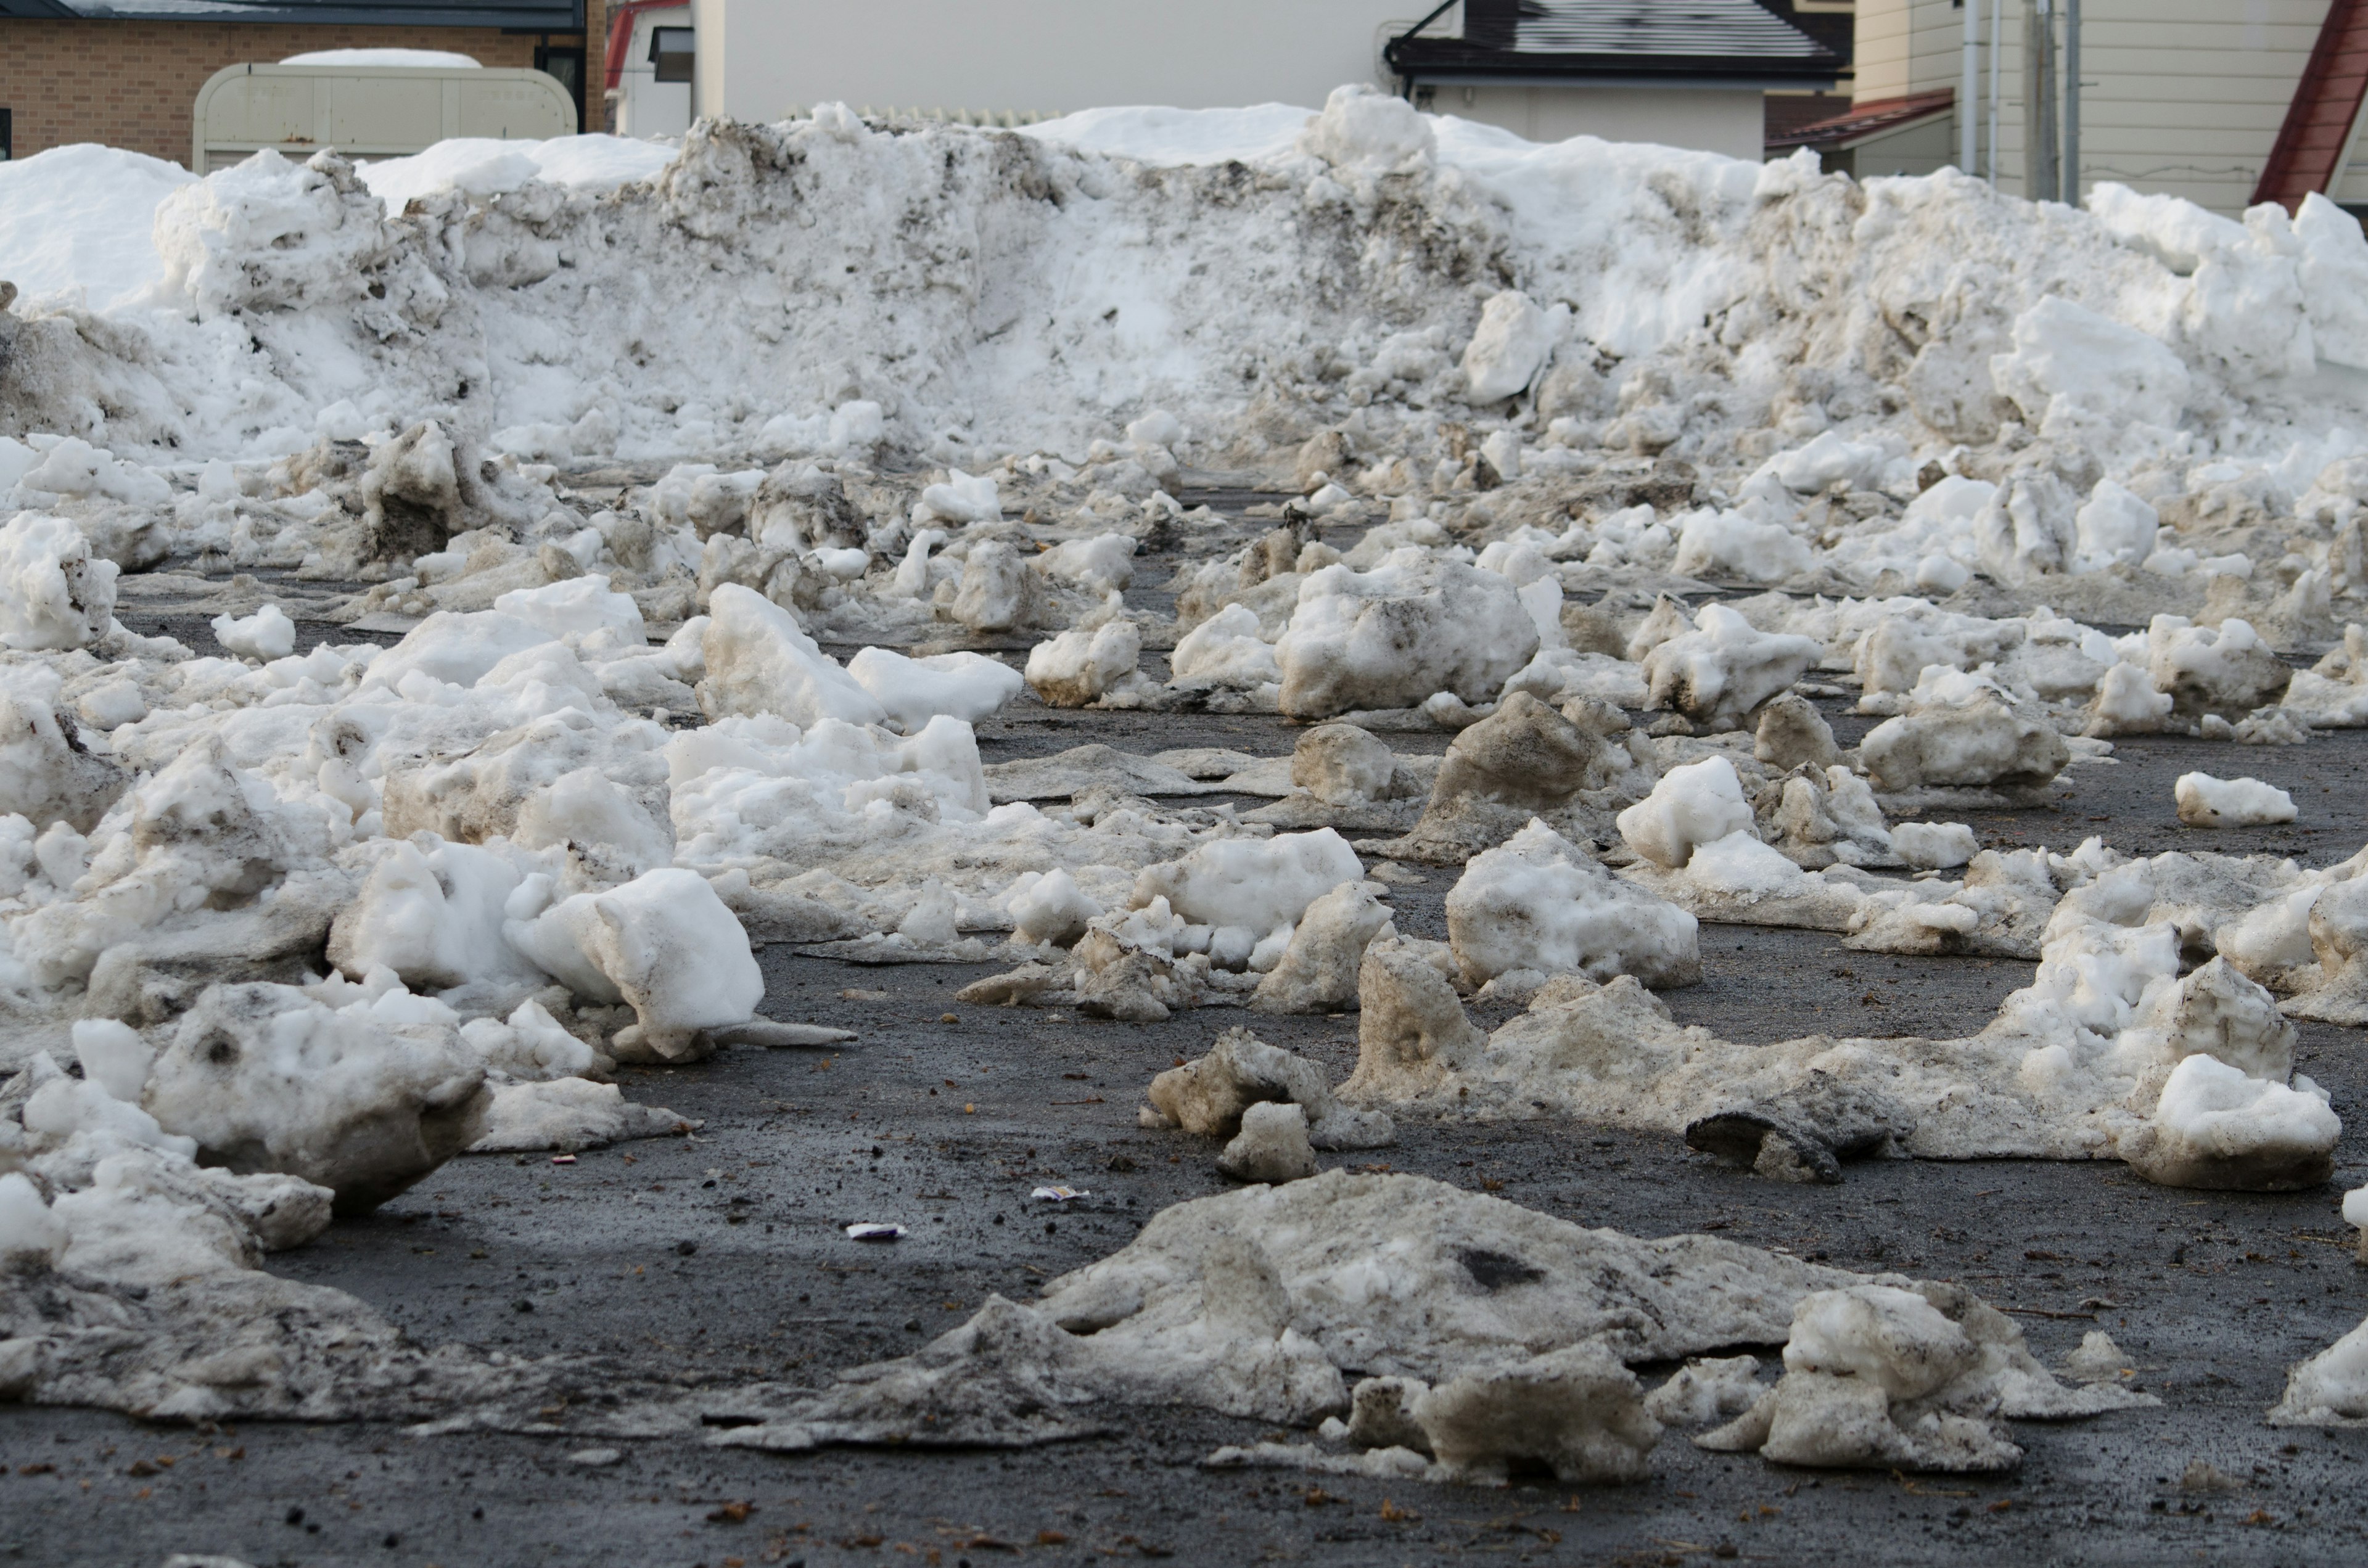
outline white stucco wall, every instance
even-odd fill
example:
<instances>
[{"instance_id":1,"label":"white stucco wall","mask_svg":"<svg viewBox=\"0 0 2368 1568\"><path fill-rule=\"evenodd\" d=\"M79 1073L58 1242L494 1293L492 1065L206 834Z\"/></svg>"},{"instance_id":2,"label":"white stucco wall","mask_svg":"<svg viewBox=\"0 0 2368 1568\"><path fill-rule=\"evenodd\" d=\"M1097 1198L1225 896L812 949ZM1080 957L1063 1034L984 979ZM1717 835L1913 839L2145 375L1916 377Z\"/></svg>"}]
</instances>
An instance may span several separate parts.
<instances>
[{"instance_id":1,"label":"white stucco wall","mask_svg":"<svg viewBox=\"0 0 2368 1568\"><path fill-rule=\"evenodd\" d=\"M1430 107L1436 111L1501 127L1534 142L1557 142L1583 133L1611 141L1639 142L1712 151L1755 161L1762 156L1764 142L1764 94L1753 89L1686 89L1665 87L1537 87L1442 85L1436 89Z\"/></svg>"}]
</instances>

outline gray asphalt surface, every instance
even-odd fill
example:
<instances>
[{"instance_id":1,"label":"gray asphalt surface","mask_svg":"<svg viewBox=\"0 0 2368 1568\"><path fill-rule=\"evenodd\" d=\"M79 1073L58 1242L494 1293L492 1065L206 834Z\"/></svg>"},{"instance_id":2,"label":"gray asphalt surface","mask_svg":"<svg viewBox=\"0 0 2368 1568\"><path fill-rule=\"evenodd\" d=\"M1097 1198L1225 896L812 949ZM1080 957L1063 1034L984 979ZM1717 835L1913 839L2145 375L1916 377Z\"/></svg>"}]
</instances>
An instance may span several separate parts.
<instances>
[{"instance_id":1,"label":"gray asphalt surface","mask_svg":"<svg viewBox=\"0 0 2368 1568\"><path fill-rule=\"evenodd\" d=\"M2368 1074L2357 1032L2305 1025L2302 1062L2348 1119L2336 1187L2303 1195L2207 1195L2150 1187L2114 1164L1861 1162L1840 1187L1788 1187L1725 1170L1670 1137L1615 1132L1556 1119L1485 1129L1403 1119L1395 1147L1326 1161L1425 1174L1574 1220L1649 1235L1701 1230L1845 1266L1962 1280L2017 1316L2047 1360L2102 1326L2133 1356L2164 1408L2015 1431L2030 1457L2010 1477L1965 1479L1793 1471L1664 1439L1651 1482L1629 1488L1465 1488L1199 1467L1213 1447L1268 1435L1255 1425L1190 1411L1112 1411L1110 1436L1029 1452L755 1454L680 1438L633 1444L608 1469L570 1462L585 1440L474 1435L414 1438L393 1427L269 1426L202 1433L76 1410L0 1408L0 1562L155 1564L177 1551L271 1564L1065 1563L1162 1556L1182 1562L1416 1563L1470 1555L1535 1562L2357 1562L2368 1557L2367 1432L2278 1432L2260 1424L2290 1362L2324 1347L2368 1312L2368 1282L2337 1212L2341 1188L2368 1179ZM1163 1206L1224 1189L1211 1142L1133 1125L1147 1079L1249 1015L1211 1008L1148 1027L952 1005L953 991L993 966L864 967L767 949L768 1015L855 1028L860 1040L837 1052L737 1050L691 1068L627 1071L628 1096L706 1119L697 1136L628 1143L556 1167L541 1156L461 1159L371 1218L348 1221L270 1267L359 1294L419 1339L598 1358L625 1376L823 1385L837 1369L909 1349L967 1317L990 1291L1027 1300L1045 1278L1114 1251ZM2082 767L2068 808L1971 817L1987 842L2070 847L2090 831L2126 849L2271 850L2323 865L2368 843L2367 736L2354 732L2285 749L2129 740L2118 766ZM1705 926L1703 984L1666 996L1679 1017L1750 1042L1815 1032L1951 1035L1978 1028L2030 965L1851 953L1816 933ZM1144 752L1189 744L1287 752L1292 732L1274 719L1021 713L982 729L989 760L1097 740ZM2177 825L2169 783L2191 767L2261 777L2294 790L2304 815L2292 828L2206 833ZM1258 1031L1346 1074L1355 1056L1354 1018L1257 1018ZM1398 897L1402 929L1440 937L1452 870ZM2186 1493L2177 1483L2193 1458L2239 1479L2237 1492ZM848 1243L840 1225L896 1220L914 1233L894 1247ZM1090 1188L1091 1198L1057 1208L1027 1196L1046 1181Z\"/></svg>"}]
</instances>

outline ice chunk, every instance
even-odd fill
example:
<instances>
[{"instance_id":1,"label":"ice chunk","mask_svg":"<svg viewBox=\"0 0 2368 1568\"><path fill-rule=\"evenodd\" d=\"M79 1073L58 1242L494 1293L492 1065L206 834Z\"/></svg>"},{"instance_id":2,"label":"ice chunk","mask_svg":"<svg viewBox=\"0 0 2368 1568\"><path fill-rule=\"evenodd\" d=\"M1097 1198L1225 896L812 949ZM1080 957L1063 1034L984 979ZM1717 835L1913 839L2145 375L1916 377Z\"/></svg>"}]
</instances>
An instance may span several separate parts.
<instances>
[{"instance_id":1,"label":"ice chunk","mask_svg":"<svg viewBox=\"0 0 2368 1568\"><path fill-rule=\"evenodd\" d=\"M135 1029L113 1019L82 1019L73 1024L72 1040L85 1079L128 1105L139 1104L157 1052Z\"/></svg>"},{"instance_id":2,"label":"ice chunk","mask_svg":"<svg viewBox=\"0 0 2368 1568\"><path fill-rule=\"evenodd\" d=\"M1701 577L1738 578L1759 583L1777 583L1809 570L1813 561L1808 544L1782 524L1759 521L1740 512L1703 510L1691 514L1681 531L1670 569L1679 574Z\"/></svg>"},{"instance_id":3,"label":"ice chunk","mask_svg":"<svg viewBox=\"0 0 2368 1568\"><path fill-rule=\"evenodd\" d=\"M1104 913L1102 906L1081 891L1067 869L1056 868L1047 872L1021 872L999 900L1012 917L1016 937L1024 941L1066 943L1082 936L1088 923Z\"/></svg>"},{"instance_id":4,"label":"ice chunk","mask_svg":"<svg viewBox=\"0 0 2368 1568\"><path fill-rule=\"evenodd\" d=\"M554 634L540 625L497 611L459 612L437 611L370 663L368 683L398 691L405 676L416 671L458 687L472 687L510 656L552 642Z\"/></svg>"},{"instance_id":5,"label":"ice chunk","mask_svg":"<svg viewBox=\"0 0 2368 1568\"><path fill-rule=\"evenodd\" d=\"M373 968L389 969L415 991L443 990L481 979L518 978L535 973L502 939L505 904L520 881L520 869L502 854L465 844L449 844L422 834L423 845L400 840L384 846L356 899L338 912L331 929L326 955L349 979L363 980Z\"/></svg>"},{"instance_id":6,"label":"ice chunk","mask_svg":"<svg viewBox=\"0 0 2368 1568\"><path fill-rule=\"evenodd\" d=\"M1656 987L1696 983L1702 973L1695 916L1610 873L1543 823L1535 821L1510 840L1473 858L1445 902L1451 943L1466 983L1476 985L1511 971L1528 970L1545 975L1578 972L1602 983L1624 972Z\"/></svg>"},{"instance_id":7,"label":"ice chunk","mask_svg":"<svg viewBox=\"0 0 2368 1568\"><path fill-rule=\"evenodd\" d=\"M2038 1365L2010 1321L1959 1286L1862 1284L1807 1294L1798 1303L1784 1353L1784 1376L1746 1415L1694 1441L1716 1451L1753 1451L1785 1464L1980 1471L2012 1469L2021 1458L1997 1416L2075 1416L2157 1401L2105 1384L2067 1390Z\"/></svg>"},{"instance_id":8,"label":"ice chunk","mask_svg":"<svg viewBox=\"0 0 2368 1568\"><path fill-rule=\"evenodd\" d=\"M2053 778L2069 762L2070 750L2052 724L2018 714L2002 693L1987 681L1959 676L1953 680L1920 681L1908 712L1884 721L1861 740L1860 759L1880 790L1903 791L1927 787L2032 786Z\"/></svg>"},{"instance_id":9,"label":"ice chunk","mask_svg":"<svg viewBox=\"0 0 2368 1568\"><path fill-rule=\"evenodd\" d=\"M1320 1067L1304 1058L1268 1044L1244 1029L1231 1029L1221 1035L1208 1055L1156 1075L1146 1093L1145 1124L1171 1125L1198 1135L1229 1137L1238 1131L1247 1108L1264 1102L1290 1102L1304 1110L1312 1145L1327 1149L1362 1149L1386 1144L1394 1136L1394 1125L1384 1113L1356 1111L1335 1097Z\"/></svg>"},{"instance_id":10,"label":"ice chunk","mask_svg":"<svg viewBox=\"0 0 2368 1568\"><path fill-rule=\"evenodd\" d=\"M991 522L999 518L1002 511L996 481L990 475L972 475L958 468L949 470L948 480L925 486L916 512L918 522L939 521L965 525L976 522Z\"/></svg>"},{"instance_id":11,"label":"ice chunk","mask_svg":"<svg viewBox=\"0 0 2368 1568\"><path fill-rule=\"evenodd\" d=\"M1048 607L1043 577L1030 568L1009 544L996 539L978 543L969 550L951 608L954 619L973 634L1004 632L1041 624L1047 619Z\"/></svg>"},{"instance_id":12,"label":"ice chunk","mask_svg":"<svg viewBox=\"0 0 2368 1568\"><path fill-rule=\"evenodd\" d=\"M2188 826L2205 827L2246 826L2294 821L2298 812L2289 792L2248 777L2225 780L2196 770L2180 776L2173 788L2180 821Z\"/></svg>"},{"instance_id":13,"label":"ice chunk","mask_svg":"<svg viewBox=\"0 0 2368 1568\"><path fill-rule=\"evenodd\" d=\"M1169 663L1176 680L1197 680L1223 686L1252 688L1264 684L1280 682L1282 674L1272 643L1259 637L1260 622L1258 614L1243 603L1227 604L1178 639Z\"/></svg>"},{"instance_id":14,"label":"ice chunk","mask_svg":"<svg viewBox=\"0 0 2368 1568\"><path fill-rule=\"evenodd\" d=\"M2094 572L2117 564L2141 565L2154 551L2159 529L2157 511L2142 498L2110 479L2100 479L2076 515L2078 552L2072 567L2075 572Z\"/></svg>"},{"instance_id":15,"label":"ice chunk","mask_svg":"<svg viewBox=\"0 0 2368 1568\"><path fill-rule=\"evenodd\" d=\"M1337 805L1360 805L1392 797L1398 767L1390 748L1372 733L1354 725L1338 722L1317 725L1303 733L1294 744L1291 761L1291 782L1325 802Z\"/></svg>"},{"instance_id":16,"label":"ice chunk","mask_svg":"<svg viewBox=\"0 0 2368 1568\"><path fill-rule=\"evenodd\" d=\"M1301 151L1340 168L1376 174L1427 166L1432 159L1436 142L1429 118L1417 112L1409 102L1360 82L1331 89L1323 111L1307 119L1297 142Z\"/></svg>"},{"instance_id":17,"label":"ice chunk","mask_svg":"<svg viewBox=\"0 0 2368 1568\"><path fill-rule=\"evenodd\" d=\"M483 1134L470 1148L472 1153L550 1150L575 1152L632 1139L671 1135L689 1130L695 1125L674 1112L625 1100L618 1085L563 1076L553 1081L503 1084L494 1090Z\"/></svg>"},{"instance_id":18,"label":"ice chunk","mask_svg":"<svg viewBox=\"0 0 2368 1568\"><path fill-rule=\"evenodd\" d=\"M2146 669L2130 663L2117 663L2106 671L2089 705L2086 733L2096 737L2158 732L2175 704L2171 694L2157 691Z\"/></svg>"}]
</instances>

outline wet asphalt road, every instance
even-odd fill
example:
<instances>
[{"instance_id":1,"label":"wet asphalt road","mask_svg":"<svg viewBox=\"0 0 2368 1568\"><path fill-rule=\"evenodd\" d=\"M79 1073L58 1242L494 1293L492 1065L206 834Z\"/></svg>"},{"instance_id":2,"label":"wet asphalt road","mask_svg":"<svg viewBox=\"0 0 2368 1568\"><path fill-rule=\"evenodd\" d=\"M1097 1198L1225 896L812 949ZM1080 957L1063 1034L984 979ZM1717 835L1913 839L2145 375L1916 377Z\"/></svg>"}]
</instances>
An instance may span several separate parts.
<instances>
[{"instance_id":1,"label":"wet asphalt road","mask_svg":"<svg viewBox=\"0 0 2368 1568\"><path fill-rule=\"evenodd\" d=\"M678 1438L631 1444L611 1469L571 1464L585 1439L406 1435L393 1427L249 1426L208 1435L88 1412L0 1407L0 1562L157 1564L172 1552L222 1553L256 1564L1066 1563L1159 1556L1188 1562L1415 1563L1465 1557L1567 1563L1873 1561L2351 1562L2368 1556L2368 1432L2275 1432L2260 1423L2291 1361L2321 1349L2368 1313L2368 1281L2337 1213L2341 1188L2368 1181L2368 1074L2358 1032L2305 1024L2300 1067L2330 1089L2348 1123L2335 1187L2290 1196L2201 1194L2149 1187L2115 1164L1859 1163L1840 1187L1787 1187L1724 1170L1675 1140L1551 1120L1482 1128L1401 1119L1395 1147L1326 1160L1421 1173L1577 1221L1649 1234L1701 1230L1849 1267L1961 1280L2013 1312L2047 1360L2105 1327L2165 1406L2069 1425L2017 1424L2029 1460L2013 1476L1969 1480L1793 1471L1663 1440L1650 1482L1632 1488L1466 1488L1199 1468L1212 1448L1264 1436L1257 1426L1190 1411L1118 1412L1113 1436L1030 1452L754 1454ZM727 1386L759 1380L818 1386L837 1369L907 1350L965 1318L990 1291L1027 1300L1045 1278L1114 1251L1163 1206L1223 1189L1210 1142L1133 1125L1147 1078L1249 1015L1211 1008L1145 1027L952 1005L951 993L992 966L862 967L768 949L768 1015L856 1028L860 1040L837 1052L735 1051L696 1067L627 1071L628 1096L706 1119L699 1134L586 1153L572 1167L507 1156L460 1160L385 1210L270 1262L280 1273L355 1291L421 1340L601 1357L625 1373ZM1969 816L1987 842L2068 848L2091 831L2121 848L2272 851L2323 865L2368 843L2367 736L2354 732L2289 749L2130 740L2118 765L2078 769L2078 797L2063 810ZM1978 1028L2029 965L1850 953L1816 933L1705 926L1705 983L1667 995L1678 1017L1752 1042L1817 1031L1951 1035ZM1021 713L982 729L990 761L1094 739L1144 752L1189 744L1287 752L1292 733L1275 719ZM2207 833L2177 825L2169 783L2189 767L2260 776L2294 790L2304 815L2292 828ZM1347 1073L1355 1052L1353 1018L1258 1018L1258 1032ZM1402 928L1438 937L1448 870L1399 898ZM2198 1457L2243 1482L2233 1493L2185 1494L2178 1477ZM848 1243L840 1225L893 1219L914 1233L892 1248ZM1027 1196L1047 1181L1090 1188L1091 1198L1056 1209Z\"/></svg>"}]
</instances>

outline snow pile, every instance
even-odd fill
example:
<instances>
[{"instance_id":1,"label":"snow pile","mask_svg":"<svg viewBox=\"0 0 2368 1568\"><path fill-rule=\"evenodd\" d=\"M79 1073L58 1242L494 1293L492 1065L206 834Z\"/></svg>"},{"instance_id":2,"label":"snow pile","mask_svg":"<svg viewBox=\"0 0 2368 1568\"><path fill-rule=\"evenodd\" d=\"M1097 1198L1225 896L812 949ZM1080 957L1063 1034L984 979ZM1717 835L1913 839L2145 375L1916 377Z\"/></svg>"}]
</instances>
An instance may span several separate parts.
<instances>
[{"instance_id":1,"label":"snow pile","mask_svg":"<svg viewBox=\"0 0 2368 1568\"><path fill-rule=\"evenodd\" d=\"M1066 1439L1089 1427L1091 1403L1186 1403L1257 1420L1304 1426L1347 1415L1323 1430L1372 1447L1364 1456L1328 1456L1308 1446L1221 1450L1212 1462L1277 1462L1383 1473L1492 1481L1541 1463L1572 1482L1634 1481L1645 1476L1662 1427L1630 1366L1736 1343L1774 1342L1793 1324L1833 1315L1815 1304L1902 1288L1698 1235L1647 1241L1576 1225L1422 1178L1330 1174L1186 1202L1164 1211L1120 1253L1051 1282L1032 1308L993 1297L974 1318L912 1356L847 1371L832 1389L711 1437L715 1444L799 1451L835 1442L1014 1447ZM2034 1362L2009 1321L1956 1287L1925 1285L1962 1322L1962 1354L1903 1401L2022 1415L2075 1416L2149 1402L2114 1389L2066 1390ZM1342 1367L1362 1374L1353 1394ZM1827 1342L1854 1337L1845 1324Z\"/></svg>"},{"instance_id":2,"label":"snow pile","mask_svg":"<svg viewBox=\"0 0 2368 1568\"><path fill-rule=\"evenodd\" d=\"M1997 1423L1999 1416L2065 1418L2159 1402L2105 1384L2066 1390L2038 1366L2010 1319L1954 1285L1862 1284L1808 1295L1798 1304L1783 1354L1784 1376L1741 1418L1694 1439L1699 1446L1717 1451L1755 1451L1778 1463L1855 1468L1979 1471L2013 1469L2022 1455Z\"/></svg>"}]
</instances>

